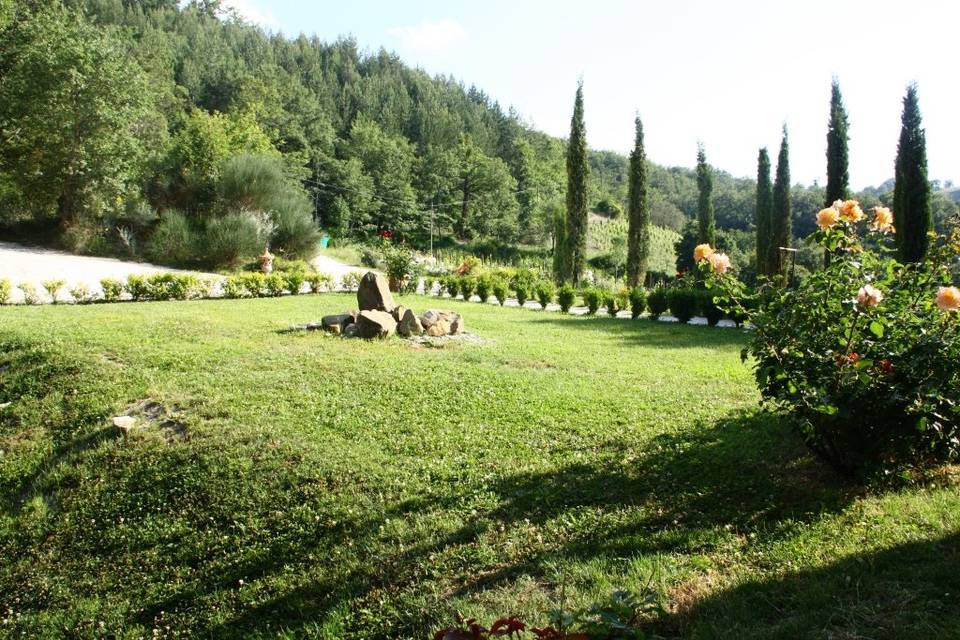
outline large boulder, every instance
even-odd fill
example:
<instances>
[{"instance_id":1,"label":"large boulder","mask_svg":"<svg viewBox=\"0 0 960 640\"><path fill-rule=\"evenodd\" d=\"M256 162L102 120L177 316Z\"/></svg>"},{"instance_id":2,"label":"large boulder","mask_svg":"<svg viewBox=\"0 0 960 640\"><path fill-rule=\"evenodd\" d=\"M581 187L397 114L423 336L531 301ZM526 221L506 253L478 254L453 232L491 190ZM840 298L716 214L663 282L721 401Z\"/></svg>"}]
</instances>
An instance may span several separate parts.
<instances>
[{"instance_id":1,"label":"large boulder","mask_svg":"<svg viewBox=\"0 0 960 640\"><path fill-rule=\"evenodd\" d=\"M420 321L412 309L406 309L401 317L397 327L397 331L401 336L408 337L421 335L423 331Z\"/></svg>"},{"instance_id":2,"label":"large boulder","mask_svg":"<svg viewBox=\"0 0 960 640\"><path fill-rule=\"evenodd\" d=\"M361 280L357 292L358 305L361 311L381 311L390 314L396 305L386 279L381 275L371 271L366 273Z\"/></svg>"},{"instance_id":3,"label":"large boulder","mask_svg":"<svg viewBox=\"0 0 960 640\"><path fill-rule=\"evenodd\" d=\"M369 310L362 310L359 315L356 324L358 336L366 339L381 338L385 338L391 335L396 331L397 325L391 314L383 311Z\"/></svg>"}]
</instances>

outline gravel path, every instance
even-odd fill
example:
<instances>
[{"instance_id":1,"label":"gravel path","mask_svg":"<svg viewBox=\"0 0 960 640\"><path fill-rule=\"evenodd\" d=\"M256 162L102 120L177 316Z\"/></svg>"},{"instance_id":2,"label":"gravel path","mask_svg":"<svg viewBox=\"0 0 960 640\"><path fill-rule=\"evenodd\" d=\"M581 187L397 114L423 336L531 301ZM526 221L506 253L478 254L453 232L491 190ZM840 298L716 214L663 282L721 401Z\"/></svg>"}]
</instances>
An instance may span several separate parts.
<instances>
[{"instance_id":1,"label":"gravel path","mask_svg":"<svg viewBox=\"0 0 960 640\"><path fill-rule=\"evenodd\" d=\"M330 274L339 284L345 274L353 272L364 274L371 269L347 265L327 256L321 255L317 255L311 262L312 266L320 273Z\"/></svg>"},{"instance_id":2,"label":"gravel path","mask_svg":"<svg viewBox=\"0 0 960 640\"><path fill-rule=\"evenodd\" d=\"M148 275L159 272L195 273L146 263L126 261L110 258L81 256L59 251L4 242L0 242L0 278L8 278L14 287L13 302L20 302L23 298L22 293L16 288L19 283L29 282L42 293L42 281L57 279L64 280L68 286L81 283L87 285L91 291L101 292L100 281L103 277L124 280L129 275ZM60 295L66 296L65 292Z\"/></svg>"}]
</instances>

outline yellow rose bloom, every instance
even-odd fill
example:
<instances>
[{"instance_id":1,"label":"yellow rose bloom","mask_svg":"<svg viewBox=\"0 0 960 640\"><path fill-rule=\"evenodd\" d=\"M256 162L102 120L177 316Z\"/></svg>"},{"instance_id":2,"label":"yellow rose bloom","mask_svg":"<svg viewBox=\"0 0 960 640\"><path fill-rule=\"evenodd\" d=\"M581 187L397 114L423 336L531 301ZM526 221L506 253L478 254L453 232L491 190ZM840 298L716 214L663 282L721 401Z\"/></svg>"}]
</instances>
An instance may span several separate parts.
<instances>
[{"instance_id":1,"label":"yellow rose bloom","mask_svg":"<svg viewBox=\"0 0 960 640\"><path fill-rule=\"evenodd\" d=\"M893 215L890 208L878 206L874 208L874 218L871 227L874 231L886 232L894 230L893 219Z\"/></svg>"},{"instance_id":2,"label":"yellow rose bloom","mask_svg":"<svg viewBox=\"0 0 960 640\"><path fill-rule=\"evenodd\" d=\"M842 202L839 208L841 218L848 222L854 223L864 219L865 215L860 206L858 201L854 200L849 200Z\"/></svg>"},{"instance_id":3,"label":"yellow rose bloom","mask_svg":"<svg viewBox=\"0 0 960 640\"><path fill-rule=\"evenodd\" d=\"M943 311L956 311L960 310L960 289L952 286L950 287L939 287L936 299L937 306Z\"/></svg>"},{"instance_id":4,"label":"yellow rose bloom","mask_svg":"<svg viewBox=\"0 0 960 640\"><path fill-rule=\"evenodd\" d=\"M714 249L708 244L702 244L695 247L694 255L695 262L700 262L707 259L714 254Z\"/></svg>"},{"instance_id":5,"label":"yellow rose bloom","mask_svg":"<svg viewBox=\"0 0 960 640\"><path fill-rule=\"evenodd\" d=\"M840 217L840 212L835 208L829 207L823 209L817 214L816 221L818 226L823 230L827 230L834 227L839 221Z\"/></svg>"}]
</instances>

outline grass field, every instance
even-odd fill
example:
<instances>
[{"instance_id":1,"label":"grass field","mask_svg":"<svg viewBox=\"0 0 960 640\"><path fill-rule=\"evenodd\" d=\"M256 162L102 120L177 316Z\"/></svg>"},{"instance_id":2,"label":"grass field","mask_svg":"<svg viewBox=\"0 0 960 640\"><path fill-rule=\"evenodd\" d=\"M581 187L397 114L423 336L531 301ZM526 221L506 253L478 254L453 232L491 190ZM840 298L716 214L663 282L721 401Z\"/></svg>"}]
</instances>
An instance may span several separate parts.
<instances>
[{"instance_id":1,"label":"grass field","mask_svg":"<svg viewBox=\"0 0 960 640\"><path fill-rule=\"evenodd\" d=\"M614 589L653 590L668 610L650 619L651 629L668 638L957 638L960 625L960 489L950 469L920 485L867 492L845 484L815 463L783 425L756 412L757 396L749 368L738 359L743 337L736 331L552 314L447 301L488 344L416 349L399 340L371 343L284 330L356 305L351 295L328 295L280 299L0 308L0 637L215 637L424 638L459 612L488 621L503 613L543 621L547 610L605 599ZM109 420L133 405L152 417L149 426L122 436ZM412 296L402 302L419 310L438 302Z\"/></svg>"}]
</instances>

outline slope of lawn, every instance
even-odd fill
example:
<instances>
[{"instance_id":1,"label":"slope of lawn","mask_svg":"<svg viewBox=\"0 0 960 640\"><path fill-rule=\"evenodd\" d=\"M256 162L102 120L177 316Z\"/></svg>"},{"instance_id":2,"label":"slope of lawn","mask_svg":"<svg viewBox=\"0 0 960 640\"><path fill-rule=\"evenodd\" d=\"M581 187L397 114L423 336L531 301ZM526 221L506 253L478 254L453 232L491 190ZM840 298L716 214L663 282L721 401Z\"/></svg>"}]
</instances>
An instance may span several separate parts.
<instances>
[{"instance_id":1,"label":"slope of lawn","mask_svg":"<svg viewBox=\"0 0 960 640\"><path fill-rule=\"evenodd\" d=\"M330 295L276 299L0 309L0 637L214 637L423 638L461 613L487 621L506 613L543 623L547 610L601 601L617 589L654 592L666 610L650 614L651 629L668 638L951 638L960 624L960 490L949 469L919 486L868 492L843 483L810 459L783 425L756 412L757 396L749 369L738 357L744 339L737 331L570 316L447 301L487 344L415 348L397 339L375 344L286 329L356 305L351 295ZM122 436L109 419L127 410L138 412L145 427ZM419 309L439 303L411 296L403 302Z\"/></svg>"}]
</instances>

